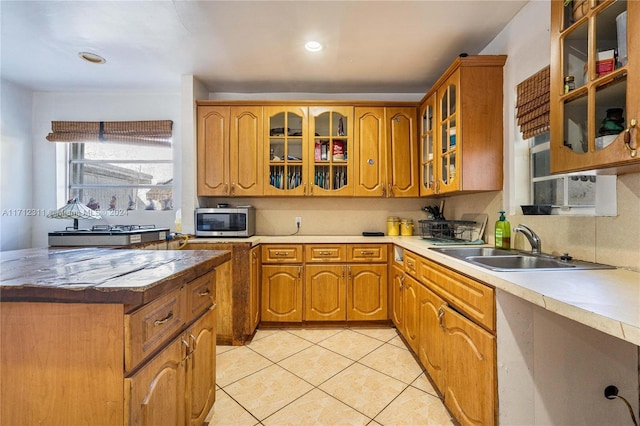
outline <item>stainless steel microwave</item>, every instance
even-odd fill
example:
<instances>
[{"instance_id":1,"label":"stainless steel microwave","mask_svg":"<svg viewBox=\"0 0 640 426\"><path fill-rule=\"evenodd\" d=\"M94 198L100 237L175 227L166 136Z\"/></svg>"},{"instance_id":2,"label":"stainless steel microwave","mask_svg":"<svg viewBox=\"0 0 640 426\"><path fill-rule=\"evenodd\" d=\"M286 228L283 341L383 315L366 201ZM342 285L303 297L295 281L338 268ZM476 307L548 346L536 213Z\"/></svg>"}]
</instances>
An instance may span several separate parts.
<instances>
[{"instance_id":1,"label":"stainless steel microwave","mask_svg":"<svg viewBox=\"0 0 640 426\"><path fill-rule=\"evenodd\" d=\"M195 231L196 237L249 237L255 234L255 209L252 207L226 207L224 208L197 208L195 211Z\"/></svg>"}]
</instances>

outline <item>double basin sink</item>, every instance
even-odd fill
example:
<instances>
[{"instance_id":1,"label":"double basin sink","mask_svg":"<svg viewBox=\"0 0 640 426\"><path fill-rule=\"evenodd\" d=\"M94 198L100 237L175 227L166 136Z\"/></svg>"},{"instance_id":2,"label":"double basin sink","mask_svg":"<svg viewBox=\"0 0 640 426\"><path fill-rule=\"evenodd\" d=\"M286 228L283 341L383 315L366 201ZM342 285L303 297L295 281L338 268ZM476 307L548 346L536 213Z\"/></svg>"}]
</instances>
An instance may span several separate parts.
<instances>
[{"instance_id":1,"label":"double basin sink","mask_svg":"<svg viewBox=\"0 0 640 426\"><path fill-rule=\"evenodd\" d=\"M488 247L449 247L445 248L432 248L430 249L494 271L523 271L534 270L538 271L545 270L578 270L601 269L615 269L614 266L570 259L565 257L556 257L546 254L541 254L510 250L499 249Z\"/></svg>"}]
</instances>

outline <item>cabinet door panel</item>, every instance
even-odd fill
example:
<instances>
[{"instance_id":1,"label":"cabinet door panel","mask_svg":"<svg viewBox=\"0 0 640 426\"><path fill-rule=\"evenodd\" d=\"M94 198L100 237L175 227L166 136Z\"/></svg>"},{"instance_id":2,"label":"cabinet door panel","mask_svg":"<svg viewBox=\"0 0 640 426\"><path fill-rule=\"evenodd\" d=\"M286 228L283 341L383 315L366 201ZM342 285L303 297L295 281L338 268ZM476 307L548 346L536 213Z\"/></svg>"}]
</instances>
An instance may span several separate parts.
<instances>
[{"instance_id":1,"label":"cabinet door panel","mask_svg":"<svg viewBox=\"0 0 640 426\"><path fill-rule=\"evenodd\" d=\"M125 379L125 398L126 424L133 426L159 426L163 425L172 426L185 424L185 371L183 360L185 352L181 337L178 337L139 371L132 376Z\"/></svg>"},{"instance_id":2,"label":"cabinet door panel","mask_svg":"<svg viewBox=\"0 0 640 426\"><path fill-rule=\"evenodd\" d=\"M413 197L418 196L419 191L417 167L418 163L417 152L417 144L416 133L417 129L416 120L416 108L387 108L386 112L388 121L387 134L390 153L388 157L389 161L389 174L390 192L387 196L400 197Z\"/></svg>"},{"instance_id":3,"label":"cabinet door panel","mask_svg":"<svg viewBox=\"0 0 640 426\"><path fill-rule=\"evenodd\" d=\"M261 264L260 247L252 247L250 254L250 297L249 295L250 303L250 327L247 334L253 334L260 321L261 289Z\"/></svg>"},{"instance_id":4,"label":"cabinet door panel","mask_svg":"<svg viewBox=\"0 0 640 426\"><path fill-rule=\"evenodd\" d=\"M424 286L420 285L418 289L418 303L419 307L418 316L418 355L420 360L439 391L443 393L445 380L444 369L444 334L439 324L438 311L440 307L444 304L443 300Z\"/></svg>"},{"instance_id":5,"label":"cabinet door panel","mask_svg":"<svg viewBox=\"0 0 640 426\"><path fill-rule=\"evenodd\" d=\"M385 107L366 108L362 107L355 107L355 131L356 137L354 162L355 168L355 196L386 196L387 164L387 147L385 117Z\"/></svg>"},{"instance_id":6,"label":"cabinet door panel","mask_svg":"<svg viewBox=\"0 0 640 426\"><path fill-rule=\"evenodd\" d=\"M392 320L398 331L401 331L404 325L404 305L402 293L405 277L404 270L394 264L391 269L390 289L391 299L391 314Z\"/></svg>"},{"instance_id":7,"label":"cabinet door panel","mask_svg":"<svg viewBox=\"0 0 640 426\"><path fill-rule=\"evenodd\" d=\"M262 321L298 322L302 320L302 266L286 265L264 265L262 268Z\"/></svg>"},{"instance_id":8,"label":"cabinet door panel","mask_svg":"<svg viewBox=\"0 0 640 426\"><path fill-rule=\"evenodd\" d=\"M263 161L263 142L262 107L231 107L231 116L234 120L231 125L230 146L230 162L231 180L230 195L240 196L255 195L262 195L264 170Z\"/></svg>"},{"instance_id":9,"label":"cabinet door panel","mask_svg":"<svg viewBox=\"0 0 640 426\"><path fill-rule=\"evenodd\" d=\"M230 107L202 106L198 108L197 162L197 191L199 196L229 195L229 166L230 162L229 143L229 137Z\"/></svg>"},{"instance_id":10,"label":"cabinet door panel","mask_svg":"<svg viewBox=\"0 0 640 426\"><path fill-rule=\"evenodd\" d=\"M386 280L387 268L386 264L378 264L374 265L352 265L348 266L349 270L348 276L347 295L347 320L383 320L387 319L388 310L387 305L387 285Z\"/></svg>"},{"instance_id":11,"label":"cabinet door panel","mask_svg":"<svg viewBox=\"0 0 640 426\"><path fill-rule=\"evenodd\" d=\"M448 307L444 307L444 315L443 320L446 330L447 370L445 398L446 405L462 425L495 425L496 389L496 373L495 369L496 357L495 337Z\"/></svg>"},{"instance_id":12,"label":"cabinet door panel","mask_svg":"<svg viewBox=\"0 0 640 426\"><path fill-rule=\"evenodd\" d=\"M187 388L191 390L188 410L191 426L197 426L202 425L215 400L215 372L216 352L215 306L192 325L188 336L191 348L189 367L189 382Z\"/></svg>"},{"instance_id":13,"label":"cabinet door panel","mask_svg":"<svg viewBox=\"0 0 640 426\"><path fill-rule=\"evenodd\" d=\"M346 320L345 265L307 265L305 268L305 278L304 297L305 301L304 310L304 319L309 321L320 320Z\"/></svg>"},{"instance_id":14,"label":"cabinet door panel","mask_svg":"<svg viewBox=\"0 0 640 426\"><path fill-rule=\"evenodd\" d=\"M405 275L404 287L402 296L404 300L404 325L403 334L406 340L414 352L418 352L418 293L417 295L419 284L415 279L409 275Z\"/></svg>"}]
</instances>

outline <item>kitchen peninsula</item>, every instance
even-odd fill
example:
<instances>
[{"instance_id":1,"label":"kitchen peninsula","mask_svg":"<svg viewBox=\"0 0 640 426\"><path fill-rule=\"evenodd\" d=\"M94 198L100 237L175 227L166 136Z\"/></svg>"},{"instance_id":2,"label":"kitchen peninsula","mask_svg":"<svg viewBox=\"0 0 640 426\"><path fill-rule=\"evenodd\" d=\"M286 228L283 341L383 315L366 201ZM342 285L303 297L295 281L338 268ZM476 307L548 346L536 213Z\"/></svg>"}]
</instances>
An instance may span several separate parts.
<instances>
[{"instance_id":1,"label":"kitchen peninsula","mask_svg":"<svg viewBox=\"0 0 640 426\"><path fill-rule=\"evenodd\" d=\"M231 259L228 251L160 251L97 249L90 248L58 250L32 249L0 253L2 276L0 284L1 372L3 383L0 405L3 424L157 424L169 422L175 424L201 424L213 404L215 395L215 269Z\"/></svg>"}]
</instances>

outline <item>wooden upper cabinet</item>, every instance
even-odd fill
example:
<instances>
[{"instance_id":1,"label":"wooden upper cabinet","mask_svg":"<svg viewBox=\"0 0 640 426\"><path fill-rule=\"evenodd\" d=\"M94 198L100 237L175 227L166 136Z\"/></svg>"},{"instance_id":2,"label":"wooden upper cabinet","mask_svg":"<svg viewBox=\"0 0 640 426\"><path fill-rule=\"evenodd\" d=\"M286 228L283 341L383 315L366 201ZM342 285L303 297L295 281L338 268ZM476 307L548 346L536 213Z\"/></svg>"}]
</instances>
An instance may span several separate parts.
<instances>
[{"instance_id":1,"label":"wooden upper cabinet","mask_svg":"<svg viewBox=\"0 0 640 426\"><path fill-rule=\"evenodd\" d=\"M355 147L354 152L355 184L354 191L356 196L372 196L385 197L387 193L387 155L385 107L356 107L354 115L355 127Z\"/></svg>"},{"instance_id":2,"label":"wooden upper cabinet","mask_svg":"<svg viewBox=\"0 0 640 426\"><path fill-rule=\"evenodd\" d=\"M640 2L618 0L588 1L588 8L582 8L579 15L574 13L571 6L565 7L562 0L553 0L551 5L550 120L551 144L551 173L604 169L621 173L640 169L638 122L640 118L640 31ZM564 79L573 76L575 89L564 91ZM626 39L618 30L626 22ZM607 63L604 57L613 56L616 51L618 56ZM597 62L599 56L603 61L599 66ZM626 56L623 50L626 42Z\"/></svg>"},{"instance_id":3,"label":"wooden upper cabinet","mask_svg":"<svg viewBox=\"0 0 640 426\"><path fill-rule=\"evenodd\" d=\"M417 139L416 108L412 107L355 107L355 116L356 148L355 159L355 195L364 196L395 197L413 197L419 195L418 176L418 152Z\"/></svg>"},{"instance_id":4,"label":"wooden upper cabinet","mask_svg":"<svg viewBox=\"0 0 640 426\"><path fill-rule=\"evenodd\" d=\"M418 158L416 108L410 107L386 108L388 151L388 163L387 167L388 179L387 197L415 197L419 196L418 173Z\"/></svg>"},{"instance_id":5,"label":"wooden upper cabinet","mask_svg":"<svg viewBox=\"0 0 640 426\"><path fill-rule=\"evenodd\" d=\"M201 196L229 195L229 166L230 162L229 139L230 107L226 106L199 106L197 110L197 129L197 193Z\"/></svg>"},{"instance_id":6,"label":"wooden upper cabinet","mask_svg":"<svg viewBox=\"0 0 640 426\"><path fill-rule=\"evenodd\" d=\"M441 194L501 190L503 181L503 67L507 56L470 56L457 58L422 100L420 111L420 135L421 195L425 196Z\"/></svg>"},{"instance_id":7,"label":"wooden upper cabinet","mask_svg":"<svg viewBox=\"0 0 640 426\"><path fill-rule=\"evenodd\" d=\"M352 157L353 143L353 106L331 106L329 107L309 107L309 138L307 142L309 163L310 163L308 180L310 189L309 195L318 196L352 196L354 191L353 176L353 161Z\"/></svg>"},{"instance_id":8,"label":"wooden upper cabinet","mask_svg":"<svg viewBox=\"0 0 640 426\"><path fill-rule=\"evenodd\" d=\"M198 113L197 158L198 169L197 193L201 196L239 196L262 195L263 191L262 124L262 107L256 106L198 106Z\"/></svg>"},{"instance_id":9,"label":"wooden upper cabinet","mask_svg":"<svg viewBox=\"0 0 640 426\"><path fill-rule=\"evenodd\" d=\"M264 155L266 167L264 190L264 195L307 195L309 162L307 146L308 130L308 108L297 106L270 106L264 108L264 138L265 144Z\"/></svg>"},{"instance_id":10,"label":"wooden upper cabinet","mask_svg":"<svg viewBox=\"0 0 640 426\"><path fill-rule=\"evenodd\" d=\"M420 153L420 163L419 167L420 179L420 195L431 195L436 194L436 180L437 166L440 155L436 155L436 151L440 152L438 146L436 139L435 112L435 105L436 95L434 94L422 103L419 111L420 133L420 141L419 145Z\"/></svg>"},{"instance_id":11,"label":"wooden upper cabinet","mask_svg":"<svg viewBox=\"0 0 640 426\"><path fill-rule=\"evenodd\" d=\"M256 106L254 107L232 107L231 111L230 158L230 195L237 196L262 195L264 171L263 160L263 142L262 107Z\"/></svg>"}]
</instances>

